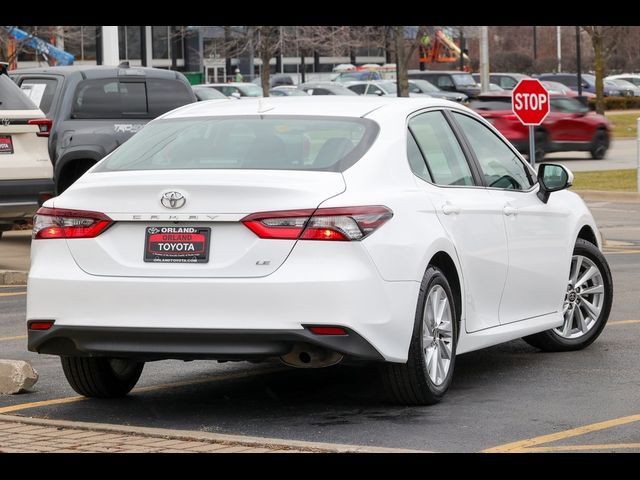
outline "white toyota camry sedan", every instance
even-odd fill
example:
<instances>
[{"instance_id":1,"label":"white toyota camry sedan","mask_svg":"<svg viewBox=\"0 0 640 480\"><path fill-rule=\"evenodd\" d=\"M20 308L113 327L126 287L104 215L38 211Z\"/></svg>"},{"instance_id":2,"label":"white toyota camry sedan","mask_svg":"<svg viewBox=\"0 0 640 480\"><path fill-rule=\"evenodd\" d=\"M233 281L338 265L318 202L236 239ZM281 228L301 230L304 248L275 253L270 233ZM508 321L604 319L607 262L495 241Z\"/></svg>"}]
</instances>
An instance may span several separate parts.
<instances>
[{"instance_id":1,"label":"white toyota camry sedan","mask_svg":"<svg viewBox=\"0 0 640 480\"><path fill-rule=\"evenodd\" d=\"M145 362L164 359L275 360L296 367L325 367L345 361L377 362L389 394L403 404L431 404L440 400L451 383L456 355L519 338L547 352L583 349L597 338L607 322L612 302L612 280L593 216L580 198L568 190L573 175L562 166L542 163L537 174L493 127L468 108L445 100L347 97L288 98L200 102L166 113L101 161L61 195L46 202L35 216L27 312L28 346L31 351L60 356L67 380L78 393L92 397L125 396L137 383Z\"/></svg>"}]
</instances>

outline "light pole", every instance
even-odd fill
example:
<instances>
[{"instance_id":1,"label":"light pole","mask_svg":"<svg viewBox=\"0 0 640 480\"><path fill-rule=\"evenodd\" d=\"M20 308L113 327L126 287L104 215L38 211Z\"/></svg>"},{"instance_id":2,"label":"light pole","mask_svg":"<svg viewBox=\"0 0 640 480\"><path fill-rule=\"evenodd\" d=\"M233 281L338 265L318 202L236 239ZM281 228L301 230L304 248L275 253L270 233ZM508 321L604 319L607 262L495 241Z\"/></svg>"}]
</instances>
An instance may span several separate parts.
<instances>
[{"instance_id":1,"label":"light pole","mask_svg":"<svg viewBox=\"0 0 640 480\"><path fill-rule=\"evenodd\" d=\"M562 72L561 53L561 26L557 26L556 28L557 44L557 69L558 73Z\"/></svg>"},{"instance_id":2,"label":"light pole","mask_svg":"<svg viewBox=\"0 0 640 480\"><path fill-rule=\"evenodd\" d=\"M489 57L488 34L488 26L481 26L480 60L480 68L481 90L483 93L489 91Z\"/></svg>"}]
</instances>

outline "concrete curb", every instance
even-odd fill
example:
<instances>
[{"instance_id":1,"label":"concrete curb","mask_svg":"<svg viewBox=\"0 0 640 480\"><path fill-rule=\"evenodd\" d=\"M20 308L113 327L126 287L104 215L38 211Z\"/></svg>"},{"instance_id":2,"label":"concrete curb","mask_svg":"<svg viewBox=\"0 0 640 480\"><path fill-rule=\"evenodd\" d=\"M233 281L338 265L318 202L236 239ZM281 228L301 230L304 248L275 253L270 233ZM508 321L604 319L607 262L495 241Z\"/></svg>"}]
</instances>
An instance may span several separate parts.
<instances>
[{"instance_id":1,"label":"concrete curb","mask_svg":"<svg viewBox=\"0 0 640 480\"><path fill-rule=\"evenodd\" d=\"M233 446L243 446L259 448L267 448L275 450L285 450L290 449L301 450L311 453L432 453L424 451L405 449L311 442L236 435L220 434L205 432L119 425L32 418L8 415L0 415L2 421L12 422L30 425L72 429L99 432L125 434L133 434L146 437L173 440L206 441Z\"/></svg>"},{"instance_id":2,"label":"concrete curb","mask_svg":"<svg viewBox=\"0 0 640 480\"><path fill-rule=\"evenodd\" d=\"M640 192L627 192L611 191L589 190L572 190L582 197L586 201L608 201L613 202L636 203L640 203Z\"/></svg>"},{"instance_id":3,"label":"concrete curb","mask_svg":"<svg viewBox=\"0 0 640 480\"><path fill-rule=\"evenodd\" d=\"M0 270L0 285L26 285L28 272L23 271Z\"/></svg>"}]
</instances>

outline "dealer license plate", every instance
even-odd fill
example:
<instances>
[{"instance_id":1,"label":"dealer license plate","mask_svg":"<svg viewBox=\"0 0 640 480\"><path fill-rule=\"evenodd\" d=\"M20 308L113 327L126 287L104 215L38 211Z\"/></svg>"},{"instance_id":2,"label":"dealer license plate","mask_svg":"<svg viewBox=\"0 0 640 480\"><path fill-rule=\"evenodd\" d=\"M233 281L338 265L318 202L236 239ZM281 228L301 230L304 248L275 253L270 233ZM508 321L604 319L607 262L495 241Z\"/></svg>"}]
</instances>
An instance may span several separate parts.
<instances>
[{"instance_id":1,"label":"dealer license plate","mask_svg":"<svg viewBox=\"0 0 640 480\"><path fill-rule=\"evenodd\" d=\"M14 153L13 145L11 136L0 136L0 154L10 154Z\"/></svg>"},{"instance_id":2,"label":"dealer license plate","mask_svg":"<svg viewBox=\"0 0 640 480\"><path fill-rule=\"evenodd\" d=\"M211 228L205 227L163 227L151 226L146 227L144 261L156 263L207 263L209 259L209 249Z\"/></svg>"}]
</instances>

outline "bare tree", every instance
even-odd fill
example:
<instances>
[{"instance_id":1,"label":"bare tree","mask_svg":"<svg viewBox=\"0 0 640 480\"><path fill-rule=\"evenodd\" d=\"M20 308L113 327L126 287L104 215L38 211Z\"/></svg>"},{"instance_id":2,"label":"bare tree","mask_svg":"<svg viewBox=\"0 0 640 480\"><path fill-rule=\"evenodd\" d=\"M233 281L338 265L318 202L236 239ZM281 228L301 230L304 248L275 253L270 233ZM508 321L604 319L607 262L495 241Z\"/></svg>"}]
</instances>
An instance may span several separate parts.
<instances>
[{"instance_id":1,"label":"bare tree","mask_svg":"<svg viewBox=\"0 0 640 480\"><path fill-rule=\"evenodd\" d=\"M608 59L618 45L618 40L624 37L624 31L625 27L615 26L582 26L581 28L589 35L593 47L594 57L594 66L596 82L596 112L600 114L604 114L604 77Z\"/></svg>"}]
</instances>

